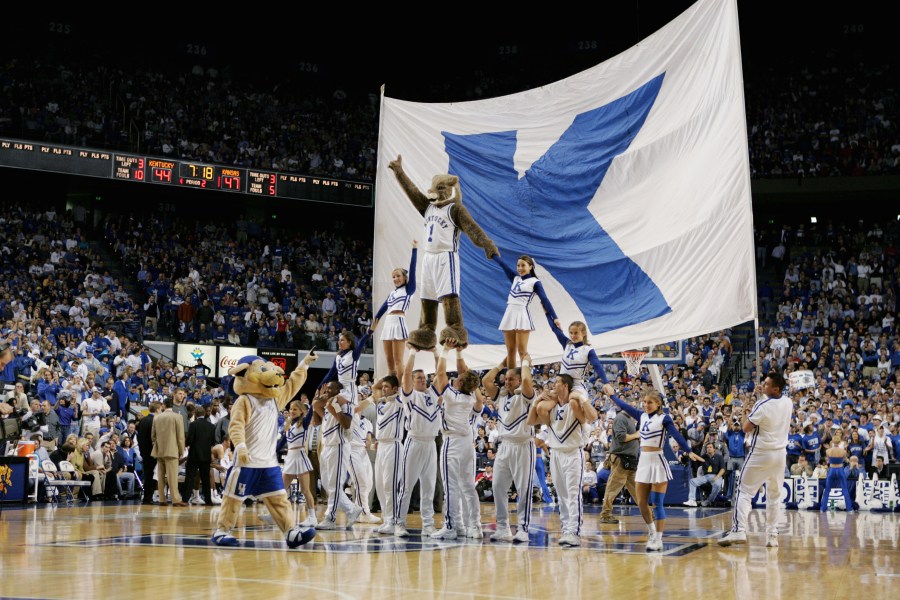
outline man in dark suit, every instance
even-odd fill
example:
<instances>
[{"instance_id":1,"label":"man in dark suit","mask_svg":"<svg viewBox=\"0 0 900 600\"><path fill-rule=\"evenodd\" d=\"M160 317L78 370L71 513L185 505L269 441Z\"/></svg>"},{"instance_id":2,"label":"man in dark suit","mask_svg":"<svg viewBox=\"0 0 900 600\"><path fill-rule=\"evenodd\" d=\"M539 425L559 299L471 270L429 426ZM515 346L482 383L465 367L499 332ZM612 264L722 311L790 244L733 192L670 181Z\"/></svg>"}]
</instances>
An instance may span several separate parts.
<instances>
[{"instance_id":1,"label":"man in dark suit","mask_svg":"<svg viewBox=\"0 0 900 600\"><path fill-rule=\"evenodd\" d=\"M215 444L215 426L207 420L207 409L203 406L196 406L194 414L195 420L190 424L185 442L188 447L188 456L184 488L181 493L183 497L190 497L195 479L199 471L202 497L206 505L210 506L214 504L211 494L210 478L212 455L211 449Z\"/></svg>"},{"instance_id":2,"label":"man in dark suit","mask_svg":"<svg viewBox=\"0 0 900 600\"><path fill-rule=\"evenodd\" d=\"M139 422L137 428L137 439L139 448L143 462L142 477L143 496L142 504L152 504L152 495L158 489L155 481L156 459L152 455L153 444L152 439L152 426L154 417L159 409L159 403L155 401L149 402L149 414L143 417Z\"/></svg>"}]
</instances>

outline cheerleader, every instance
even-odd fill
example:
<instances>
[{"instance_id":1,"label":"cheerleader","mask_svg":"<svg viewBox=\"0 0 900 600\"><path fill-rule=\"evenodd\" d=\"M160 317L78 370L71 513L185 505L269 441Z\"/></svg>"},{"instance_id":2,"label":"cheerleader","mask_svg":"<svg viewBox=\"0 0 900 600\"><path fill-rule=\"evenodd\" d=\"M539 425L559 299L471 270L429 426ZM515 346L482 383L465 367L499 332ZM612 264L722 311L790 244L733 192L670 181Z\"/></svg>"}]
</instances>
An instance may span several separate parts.
<instances>
[{"instance_id":1,"label":"cheerleader","mask_svg":"<svg viewBox=\"0 0 900 600\"><path fill-rule=\"evenodd\" d=\"M376 314L374 320L368 328L370 334L374 331L383 315L387 313L383 330L380 337L383 343L389 374L396 376L398 365L402 364L405 344L408 337L408 331L406 326L405 315L416 288L415 274L416 270L417 248L417 241L413 240L409 271L399 267L393 270L392 277L395 288L389 295Z\"/></svg>"},{"instance_id":2,"label":"cheerleader","mask_svg":"<svg viewBox=\"0 0 900 600\"><path fill-rule=\"evenodd\" d=\"M507 352L506 368L513 368L518 364L516 356L523 357L528 353L527 349L530 332L536 329L528 309L528 305L536 293L549 317L559 328L559 321L541 283L534 274L535 262L529 255L523 255L518 258L515 272L502 262L498 254L494 258L511 280L511 286L507 301L507 307L499 327L504 333L504 339Z\"/></svg>"},{"instance_id":3,"label":"cheerleader","mask_svg":"<svg viewBox=\"0 0 900 600\"><path fill-rule=\"evenodd\" d=\"M563 349L563 354L560 360L559 374L566 374L572 377L574 382L573 391L580 391L589 397L583 382L584 376L589 363L593 366L596 373L601 379L604 384L608 382L604 368L595 351L589 344L588 335L586 324L580 321L573 321L568 328L568 337L562 332L557 319L548 312L547 318L551 328Z\"/></svg>"},{"instance_id":4,"label":"cheerleader","mask_svg":"<svg viewBox=\"0 0 900 600\"><path fill-rule=\"evenodd\" d=\"M290 420L285 423L285 434L288 447L283 469L283 478L285 490L291 490L291 484L295 479L299 481L300 489L306 499L308 517L299 525L305 527L314 526L317 522L315 511L315 498L310 487L310 473L313 469L305 448L306 434L312 418L313 412L299 400L292 400L289 405L289 412Z\"/></svg>"},{"instance_id":5,"label":"cheerleader","mask_svg":"<svg viewBox=\"0 0 900 600\"><path fill-rule=\"evenodd\" d=\"M341 388L339 395L347 399L353 408L358 404L357 376L358 365L360 356L370 336L370 331L361 337L358 342L353 334L349 332L344 332L340 334L338 342L338 351L335 356L335 362L322 381L319 388L320 394L329 382L336 381L340 384Z\"/></svg>"},{"instance_id":6,"label":"cheerleader","mask_svg":"<svg viewBox=\"0 0 900 600\"><path fill-rule=\"evenodd\" d=\"M667 488L668 482L673 477L663 450L667 431L683 449L690 449L688 443L678 431L672 419L662 408L662 396L657 390L651 390L643 395L644 413L617 397L613 385L605 384L602 389L619 407L638 421L641 443L641 451L635 478L637 497L635 498L649 531L649 536L646 546L646 551L659 551L663 550L662 537L665 527L666 514L663 503ZM705 462L703 458L692 452L687 452L691 459L698 462Z\"/></svg>"},{"instance_id":7,"label":"cheerleader","mask_svg":"<svg viewBox=\"0 0 900 600\"><path fill-rule=\"evenodd\" d=\"M844 468L844 464L847 458L847 453L842 443L842 432L838 429L833 435L831 447L826 452L828 464L827 474L823 490L820 495L820 511L824 512L828 509L829 497L832 488L840 488L845 501L845 509L848 513L853 511L853 504L848 483L848 475Z\"/></svg>"}]
</instances>

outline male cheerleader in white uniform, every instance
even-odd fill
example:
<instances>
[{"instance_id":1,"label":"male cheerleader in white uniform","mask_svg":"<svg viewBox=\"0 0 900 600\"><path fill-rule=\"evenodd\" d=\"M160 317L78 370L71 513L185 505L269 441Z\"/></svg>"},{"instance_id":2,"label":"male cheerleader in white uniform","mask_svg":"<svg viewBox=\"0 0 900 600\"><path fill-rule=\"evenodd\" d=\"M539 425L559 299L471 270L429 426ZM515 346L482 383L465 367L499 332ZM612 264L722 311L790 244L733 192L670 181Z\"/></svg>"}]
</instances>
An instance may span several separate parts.
<instances>
[{"instance_id":1,"label":"male cheerleader in white uniform","mask_svg":"<svg viewBox=\"0 0 900 600\"><path fill-rule=\"evenodd\" d=\"M336 519L338 508L347 514L347 527L352 526L364 510L350 501L342 488L348 474L350 449L349 438L352 421L352 409L348 400L340 394L339 382L333 381L328 383L314 401L313 408L316 414L312 421L314 425L321 421L321 441L319 453L320 474L322 483L327 493L327 504L325 513L315 528L323 530L333 530L337 528Z\"/></svg>"},{"instance_id":2,"label":"male cheerleader in white uniform","mask_svg":"<svg viewBox=\"0 0 900 600\"><path fill-rule=\"evenodd\" d=\"M373 466L368 454L368 445L372 437L372 424L361 412L373 401L367 398L359 403L353 410L353 423L351 427L349 473L356 494L355 503L363 508L363 513L359 518L359 522L373 524L381 523L381 519L372 515L369 500L373 485Z\"/></svg>"},{"instance_id":3,"label":"male cheerleader in white uniform","mask_svg":"<svg viewBox=\"0 0 900 600\"><path fill-rule=\"evenodd\" d=\"M437 451L435 440L441 426L441 416L440 395L434 387L428 388L425 373L421 370L413 370L417 353L415 349L411 347L403 375L401 391L401 398L406 408L407 424L407 435L403 449L403 473L399 491L400 503L395 515L395 536L404 537L409 535L406 524L414 484L419 481L420 509L422 520L422 537L435 533L433 503L437 472Z\"/></svg>"},{"instance_id":4,"label":"male cheerleader in white uniform","mask_svg":"<svg viewBox=\"0 0 900 600\"><path fill-rule=\"evenodd\" d=\"M553 390L544 392L537 402L533 403L527 421L529 425L544 424L550 426L547 441L550 451L550 463L551 475L558 495L562 533L559 544L565 547L576 547L581 545L580 537L583 513L582 481L585 461L583 449L587 442L583 426L598 419L597 413L583 392L571 390L574 384L572 376L562 374L557 376ZM539 404L550 404L539 411Z\"/></svg>"},{"instance_id":5,"label":"male cheerleader in white uniform","mask_svg":"<svg viewBox=\"0 0 900 600\"><path fill-rule=\"evenodd\" d=\"M401 442L405 421L405 407L399 396L399 383L396 376L388 375L373 383L373 399L376 403L377 418L375 436L377 445L374 472L376 493L381 504L383 525L375 530L381 534L395 534L395 515L399 510L399 489L402 472L402 447Z\"/></svg>"},{"instance_id":6,"label":"male cheerleader in white uniform","mask_svg":"<svg viewBox=\"0 0 900 600\"><path fill-rule=\"evenodd\" d=\"M762 390L765 397L746 409L742 422L742 429L749 437L749 451L736 486L731 530L717 542L721 546L746 543L746 527L753 497L763 484L767 485L766 504L766 519L767 547L778 547L778 525L782 522L784 506L782 500L787 441L793 405L791 399L783 393L786 383L782 375L774 371L769 373L762 385Z\"/></svg>"},{"instance_id":7,"label":"male cheerleader in white uniform","mask_svg":"<svg viewBox=\"0 0 900 600\"><path fill-rule=\"evenodd\" d=\"M478 496L475 486L475 452L472 434L472 425L474 418L483 409L483 400L479 387L480 380L476 373L468 370L461 350L457 350L457 376L449 386L446 370L446 353L448 348L445 344L442 349L436 368L434 387L442 394L443 420L443 445L440 457L440 465L444 486L444 500L445 518L443 528L432 534L433 538L450 540L469 536L469 530L474 528L471 537L477 538L481 532ZM466 513L463 520L463 509Z\"/></svg>"},{"instance_id":8,"label":"male cheerleader in white uniform","mask_svg":"<svg viewBox=\"0 0 900 600\"><path fill-rule=\"evenodd\" d=\"M532 503L532 490L534 482L536 453L532 427L526 423L531 404L535 396L533 387L530 355L526 354L523 358L522 368L507 369L504 387L500 388L495 383L498 373L506 364L506 360L483 376L482 383L488 396L494 399L498 414L499 446L493 468L493 492L496 516L496 530L490 539L494 541L529 542L528 530ZM509 523L508 493L514 482L517 494L518 532L513 536Z\"/></svg>"}]
</instances>

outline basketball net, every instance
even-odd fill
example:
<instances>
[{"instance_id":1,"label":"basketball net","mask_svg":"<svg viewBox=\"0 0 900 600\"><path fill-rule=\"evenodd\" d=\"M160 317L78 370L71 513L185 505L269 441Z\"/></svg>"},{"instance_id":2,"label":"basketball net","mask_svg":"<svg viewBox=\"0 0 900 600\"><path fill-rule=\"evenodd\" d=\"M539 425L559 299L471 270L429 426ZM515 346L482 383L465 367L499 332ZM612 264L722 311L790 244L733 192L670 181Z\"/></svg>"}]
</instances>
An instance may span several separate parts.
<instances>
[{"instance_id":1,"label":"basketball net","mask_svg":"<svg viewBox=\"0 0 900 600\"><path fill-rule=\"evenodd\" d=\"M646 351L636 350L632 350L630 351L623 351L622 355L625 360L626 366L626 370L629 376L636 377L640 375L642 362L647 353Z\"/></svg>"}]
</instances>

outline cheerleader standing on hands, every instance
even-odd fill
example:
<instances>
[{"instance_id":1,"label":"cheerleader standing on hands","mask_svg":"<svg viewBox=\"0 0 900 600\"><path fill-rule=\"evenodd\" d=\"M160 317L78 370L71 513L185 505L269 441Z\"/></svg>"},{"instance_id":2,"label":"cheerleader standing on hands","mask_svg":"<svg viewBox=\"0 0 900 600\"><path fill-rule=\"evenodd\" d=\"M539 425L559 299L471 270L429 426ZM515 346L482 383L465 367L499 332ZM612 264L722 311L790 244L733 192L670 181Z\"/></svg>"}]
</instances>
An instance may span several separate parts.
<instances>
[{"instance_id":1,"label":"cheerleader standing on hands","mask_svg":"<svg viewBox=\"0 0 900 600\"><path fill-rule=\"evenodd\" d=\"M504 340L507 351L506 368L513 368L518 364L517 357L525 357L528 353L527 347L530 334L535 328L528 307L534 295L537 294L549 318L559 328L559 321L540 281L535 275L535 262L529 255L523 255L518 258L515 272L502 262L498 254L494 258L511 280L511 285L507 301L507 307L499 327L504 333Z\"/></svg>"},{"instance_id":2,"label":"cheerleader standing on hands","mask_svg":"<svg viewBox=\"0 0 900 600\"><path fill-rule=\"evenodd\" d=\"M408 271L399 267L393 270L392 277L395 288L389 295L376 314L374 320L368 329L370 333L374 331L382 317L387 313L385 324L380 337L383 343L389 374L396 376L398 367L403 361L404 349L408 336L408 330L406 326L405 315L416 289L416 282L415 278L418 242L414 239Z\"/></svg>"}]
</instances>

